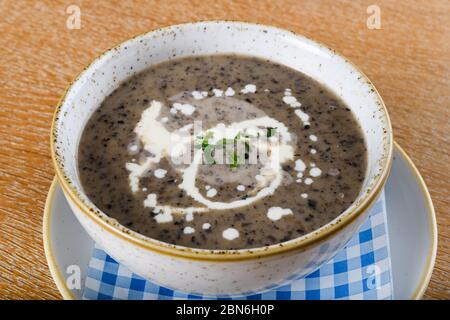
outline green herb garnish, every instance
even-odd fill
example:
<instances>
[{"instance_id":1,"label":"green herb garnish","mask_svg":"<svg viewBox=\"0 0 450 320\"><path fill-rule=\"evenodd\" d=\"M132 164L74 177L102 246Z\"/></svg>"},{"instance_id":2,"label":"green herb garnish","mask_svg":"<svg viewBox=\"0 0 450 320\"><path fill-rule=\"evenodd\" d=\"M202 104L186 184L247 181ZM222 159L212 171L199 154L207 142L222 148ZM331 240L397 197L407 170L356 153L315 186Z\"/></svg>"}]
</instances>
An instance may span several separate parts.
<instances>
[{"instance_id":1,"label":"green herb garnish","mask_svg":"<svg viewBox=\"0 0 450 320\"><path fill-rule=\"evenodd\" d=\"M201 146L202 151L206 151L205 150L209 145L209 139L213 137L214 136L214 132L210 131L208 131L205 136L204 138L200 137L202 140L201 144L200 144L195 147L200 148Z\"/></svg>"},{"instance_id":2,"label":"green herb garnish","mask_svg":"<svg viewBox=\"0 0 450 320\"><path fill-rule=\"evenodd\" d=\"M207 163L211 165L216 164L216 162L213 155L214 147L214 145L209 145L207 146L206 146L203 153L206 159Z\"/></svg>"},{"instance_id":3,"label":"green herb garnish","mask_svg":"<svg viewBox=\"0 0 450 320\"><path fill-rule=\"evenodd\" d=\"M238 166L239 159L236 151L234 151L230 158L231 158L230 161L231 159L230 167L232 170L236 169Z\"/></svg>"},{"instance_id":4,"label":"green herb garnish","mask_svg":"<svg viewBox=\"0 0 450 320\"><path fill-rule=\"evenodd\" d=\"M247 142L245 142L245 159L249 159L250 148L250 144Z\"/></svg>"},{"instance_id":5,"label":"green herb garnish","mask_svg":"<svg viewBox=\"0 0 450 320\"><path fill-rule=\"evenodd\" d=\"M243 156L239 156L236 150L229 156L230 162L229 167L234 170L234 169L238 168L239 164L246 162L244 159L248 159L250 151L250 144L248 140L251 136L238 132L235 137L231 139L223 138L217 141L215 144L211 145L208 141L214 136L214 132L208 130L204 137L200 136L196 138L201 139L200 143L195 146L199 149L201 148L205 155L208 164L214 164L216 163L212 155L214 148L226 148L227 145L233 145L236 149L238 141L244 140L245 152Z\"/></svg>"},{"instance_id":6,"label":"green herb garnish","mask_svg":"<svg viewBox=\"0 0 450 320\"><path fill-rule=\"evenodd\" d=\"M276 133L276 131L277 127L267 127L267 135L266 133L267 138L274 136Z\"/></svg>"},{"instance_id":7,"label":"green herb garnish","mask_svg":"<svg viewBox=\"0 0 450 320\"><path fill-rule=\"evenodd\" d=\"M216 146L221 147L223 147L228 144L234 144L235 139L228 139L224 138L220 140L216 143Z\"/></svg>"}]
</instances>

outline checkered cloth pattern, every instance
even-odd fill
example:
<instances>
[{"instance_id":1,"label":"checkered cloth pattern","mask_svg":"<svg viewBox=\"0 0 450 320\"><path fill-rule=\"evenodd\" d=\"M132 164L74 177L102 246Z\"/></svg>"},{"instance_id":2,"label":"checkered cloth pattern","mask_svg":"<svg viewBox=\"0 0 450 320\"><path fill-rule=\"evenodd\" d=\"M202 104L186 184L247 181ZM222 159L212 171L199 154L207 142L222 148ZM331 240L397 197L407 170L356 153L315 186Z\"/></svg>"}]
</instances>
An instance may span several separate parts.
<instances>
[{"instance_id":1,"label":"checkered cloth pattern","mask_svg":"<svg viewBox=\"0 0 450 320\"><path fill-rule=\"evenodd\" d=\"M226 296L208 297L176 291L160 286L133 273L118 263L98 247L94 247L88 270L83 294L83 298L91 300L102 299L121 299L146 300L163 299L167 300L186 299L195 299L199 300L214 299L239 300L305 300L355 299L364 300L393 299L392 279L384 195L383 193L371 210L369 217L360 230L340 252L331 260L315 271L304 277L293 279L289 284L274 288L263 292L253 293L243 296Z\"/></svg>"}]
</instances>

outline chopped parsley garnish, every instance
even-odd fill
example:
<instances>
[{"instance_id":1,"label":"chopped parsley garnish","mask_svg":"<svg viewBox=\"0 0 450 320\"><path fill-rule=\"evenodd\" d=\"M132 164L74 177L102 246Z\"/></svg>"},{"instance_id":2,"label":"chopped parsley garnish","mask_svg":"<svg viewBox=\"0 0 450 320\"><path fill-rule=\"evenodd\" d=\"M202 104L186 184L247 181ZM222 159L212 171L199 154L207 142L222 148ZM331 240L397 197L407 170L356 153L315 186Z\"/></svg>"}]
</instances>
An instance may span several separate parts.
<instances>
[{"instance_id":1,"label":"chopped parsley garnish","mask_svg":"<svg viewBox=\"0 0 450 320\"><path fill-rule=\"evenodd\" d=\"M205 136L206 137L200 137L198 138L202 139L201 144L200 144L195 147L200 148L201 146L202 151L206 151L205 150L209 145L209 139L213 137L214 136L214 132L210 131L208 131Z\"/></svg>"},{"instance_id":2,"label":"chopped parsley garnish","mask_svg":"<svg viewBox=\"0 0 450 320\"><path fill-rule=\"evenodd\" d=\"M236 148L239 141L244 141L245 152L243 156L238 156L238 152L234 149L233 153L229 156L230 160L229 168L234 169L238 168L239 164L246 162L244 159L248 159L250 151L250 144L247 140L251 137L249 136L238 132L235 137L231 139L223 138L217 141L215 144L211 145L209 141L214 135L213 131L207 131L204 137L200 136L201 142L195 147L199 149L201 148L207 158L207 162L210 164L216 164L216 163L212 156L213 148L226 148L227 145L232 145Z\"/></svg>"},{"instance_id":3,"label":"chopped parsley garnish","mask_svg":"<svg viewBox=\"0 0 450 320\"><path fill-rule=\"evenodd\" d=\"M276 131L277 127L267 127L267 135L266 133L267 138L274 136L276 133Z\"/></svg>"},{"instance_id":4,"label":"chopped parsley garnish","mask_svg":"<svg viewBox=\"0 0 450 320\"><path fill-rule=\"evenodd\" d=\"M234 144L234 139L228 139L224 138L220 140L216 143L216 146L221 147L225 147L225 145L230 144Z\"/></svg>"},{"instance_id":5,"label":"chopped parsley garnish","mask_svg":"<svg viewBox=\"0 0 450 320\"><path fill-rule=\"evenodd\" d=\"M250 144L247 142L245 142L245 159L249 159L250 148Z\"/></svg>"},{"instance_id":6,"label":"chopped parsley garnish","mask_svg":"<svg viewBox=\"0 0 450 320\"><path fill-rule=\"evenodd\" d=\"M230 168L233 170L237 168L239 163L239 158L236 151L234 151L230 158L231 158Z\"/></svg>"}]
</instances>

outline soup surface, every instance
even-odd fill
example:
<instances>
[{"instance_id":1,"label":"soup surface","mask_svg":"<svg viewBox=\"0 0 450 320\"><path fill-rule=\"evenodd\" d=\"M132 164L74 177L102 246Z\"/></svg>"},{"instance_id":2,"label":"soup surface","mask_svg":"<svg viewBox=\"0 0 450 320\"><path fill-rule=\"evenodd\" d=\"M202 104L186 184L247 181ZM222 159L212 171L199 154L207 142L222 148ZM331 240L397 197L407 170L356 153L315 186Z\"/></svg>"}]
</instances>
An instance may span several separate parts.
<instances>
[{"instance_id":1,"label":"soup surface","mask_svg":"<svg viewBox=\"0 0 450 320\"><path fill-rule=\"evenodd\" d=\"M213 249L237 249L259 247L290 240L310 232L331 221L351 205L360 191L366 172L366 148L363 133L350 109L335 95L322 85L302 73L281 65L256 58L231 55L214 55L176 59L156 65L130 78L105 99L88 121L81 137L78 155L79 172L84 190L98 208L127 227L146 236L166 242L189 247Z\"/></svg>"}]
</instances>

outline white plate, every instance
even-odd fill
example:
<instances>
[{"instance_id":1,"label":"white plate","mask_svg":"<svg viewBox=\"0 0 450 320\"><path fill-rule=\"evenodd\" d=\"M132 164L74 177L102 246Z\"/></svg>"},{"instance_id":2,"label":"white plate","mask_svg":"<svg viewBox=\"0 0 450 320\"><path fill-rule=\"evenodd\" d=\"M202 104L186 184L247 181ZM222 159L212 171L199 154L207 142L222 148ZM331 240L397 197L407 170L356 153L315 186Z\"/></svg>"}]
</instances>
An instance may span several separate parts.
<instances>
[{"instance_id":1,"label":"white plate","mask_svg":"<svg viewBox=\"0 0 450 320\"><path fill-rule=\"evenodd\" d=\"M394 159L390 175L385 188L388 226L393 277L394 299L420 299L425 291L432 273L436 256L437 242L437 228L433 205L425 184L413 163L399 145L395 143ZM45 206L43 224L43 237L45 252L51 274L60 292L65 299L81 299L83 288L94 243L82 228L71 211L65 199L61 189L55 177L50 188ZM70 289L76 281L67 286L65 279L75 279L69 277L79 271L73 267L78 265L81 277L80 288Z\"/></svg>"}]
</instances>

